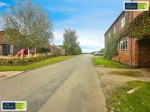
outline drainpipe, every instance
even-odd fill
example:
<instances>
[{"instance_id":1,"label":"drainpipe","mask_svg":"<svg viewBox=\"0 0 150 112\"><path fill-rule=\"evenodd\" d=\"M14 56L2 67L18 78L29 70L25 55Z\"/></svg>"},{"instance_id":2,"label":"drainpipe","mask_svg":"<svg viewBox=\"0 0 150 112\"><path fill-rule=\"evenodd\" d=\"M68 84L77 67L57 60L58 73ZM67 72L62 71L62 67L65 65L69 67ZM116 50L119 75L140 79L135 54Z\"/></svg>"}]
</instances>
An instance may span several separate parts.
<instances>
[{"instance_id":1,"label":"drainpipe","mask_svg":"<svg viewBox=\"0 0 150 112\"><path fill-rule=\"evenodd\" d=\"M132 35L130 38L130 66L132 66Z\"/></svg>"},{"instance_id":2,"label":"drainpipe","mask_svg":"<svg viewBox=\"0 0 150 112\"><path fill-rule=\"evenodd\" d=\"M131 34L130 37L130 66L132 66L132 47L133 49L132 44L132 39L133 41L132 37L133 38ZM133 10L131 13L131 22L133 19Z\"/></svg>"}]
</instances>

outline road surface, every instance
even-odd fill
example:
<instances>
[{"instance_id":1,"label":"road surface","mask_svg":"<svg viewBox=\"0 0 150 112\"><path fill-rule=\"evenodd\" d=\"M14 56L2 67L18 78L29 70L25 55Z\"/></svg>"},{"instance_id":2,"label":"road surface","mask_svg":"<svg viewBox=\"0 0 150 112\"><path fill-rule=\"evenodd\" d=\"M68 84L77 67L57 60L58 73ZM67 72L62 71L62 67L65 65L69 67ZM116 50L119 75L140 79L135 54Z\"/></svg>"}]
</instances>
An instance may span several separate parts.
<instances>
[{"instance_id":1,"label":"road surface","mask_svg":"<svg viewBox=\"0 0 150 112\"><path fill-rule=\"evenodd\" d=\"M3 101L27 101L27 112L106 112L104 95L97 75L93 64L92 63L92 55L81 55L74 58L55 64L37 69L27 72L18 75L7 79L3 80L0 81L0 100Z\"/></svg>"}]
</instances>

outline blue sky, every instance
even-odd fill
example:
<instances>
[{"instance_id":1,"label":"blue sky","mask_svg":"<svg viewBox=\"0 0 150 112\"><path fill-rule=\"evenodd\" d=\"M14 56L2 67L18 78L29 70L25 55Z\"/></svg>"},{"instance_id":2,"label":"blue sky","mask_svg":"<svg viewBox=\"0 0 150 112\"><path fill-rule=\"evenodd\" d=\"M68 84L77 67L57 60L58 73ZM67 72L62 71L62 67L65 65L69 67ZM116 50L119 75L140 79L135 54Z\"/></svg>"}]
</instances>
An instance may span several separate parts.
<instances>
[{"instance_id":1,"label":"blue sky","mask_svg":"<svg viewBox=\"0 0 150 112\"><path fill-rule=\"evenodd\" d=\"M54 40L54 44L59 45L61 45L63 41L63 33L65 28L70 28L76 30L79 37L80 46L82 47L83 52L88 52L95 51L99 50L104 47L104 34L117 17L122 11L123 9L123 1L130 1L128 0L34 0L35 4L40 4L48 13L52 21L53 25L53 29L55 38ZM8 6L12 5L12 0L0 0L0 13L7 9ZM0 30L2 30L3 23L0 16Z\"/></svg>"}]
</instances>

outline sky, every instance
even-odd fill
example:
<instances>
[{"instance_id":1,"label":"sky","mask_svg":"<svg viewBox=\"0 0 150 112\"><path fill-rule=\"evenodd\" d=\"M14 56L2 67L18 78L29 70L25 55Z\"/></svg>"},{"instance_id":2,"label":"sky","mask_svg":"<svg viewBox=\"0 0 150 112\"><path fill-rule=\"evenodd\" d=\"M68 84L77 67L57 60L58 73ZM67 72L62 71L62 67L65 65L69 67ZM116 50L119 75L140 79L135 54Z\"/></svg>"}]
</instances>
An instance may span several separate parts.
<instances>
[{"instance_id":1,"label":"sky","mask_svg":"<svg viewBox=\"0 0 150 112\"><path fill-rule=\"evenodd\" d=\"M41 5L48 14L53 24L54 42L55 45L62 45L63 43L63 35L64 29L70 28L77 31L78 39L83 52L88 52L97 51L104 47L104 35L105 33L111 25L123 10L123 2L126 1L130 1L128 0L34 0L35 4L37 4ZM9 9L7 8L13 4L12 0L0 0L0 14L4 12L4 11ZM0 17L0 30L2 30L3 25L3 21L1 18L1 14Z\"/></svg>"}]
</instances>

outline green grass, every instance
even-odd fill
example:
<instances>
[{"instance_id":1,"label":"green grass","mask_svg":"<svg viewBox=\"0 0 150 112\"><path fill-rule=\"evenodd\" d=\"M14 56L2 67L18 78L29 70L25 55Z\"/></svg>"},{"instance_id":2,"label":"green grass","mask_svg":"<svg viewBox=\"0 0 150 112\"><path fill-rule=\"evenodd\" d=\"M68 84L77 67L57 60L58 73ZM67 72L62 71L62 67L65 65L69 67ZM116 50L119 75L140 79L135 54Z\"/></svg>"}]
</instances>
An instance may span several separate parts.
<instances>
[{"instance_id":1,"label":"green grass","mask_svg":"<svg viewBox=\"0 0 150 112\"><path fill-rule=\"evenodd\" d=\"M35 63L29 64L31 65L19 66L0 66L0 71L24 71L33 69L44 66L52 64L65 60L74 57L72 56L58 56L60 57L56 57L52 58L42 61Z\"/></svg>"},{"instance_id":2,"label":"green grass","mask_svg":"<svg viewBox=\"0 0 150 112\"><path fill-rule=\"evenodd\" d=\"M112 104L113 112L149 112L150 110L150 82L130 81L132 82L128 82L126 86L117 88L117 90L113 97L112 102ZM134 89L137 88L137 90L134 90L136 91L130 94L126 93L130 90Z\"/></svg>"},{"instance_id":3,"label":"green grass","mask_svg":"<svg viewBox=\"0 0 150 112\"><path fill-rule=\"evenodd\" d=\"M112 71L111 74L126 75L129 76L138 77L136 76L141 76L141 72L135 71Z\"/></svg>"},{"instance_id":4,"label":"green grass","mask_svg":"<svg viewBox=\"0 0 150 112\"><path fill-rule=\"evenodd\" d=\"M95 65L103 65L105 67L117 67L115 68L125 67L125 65L121 64L121 63L110 60L103 57L93 57L93 61Z\"/></svg>"}]
</instances>

